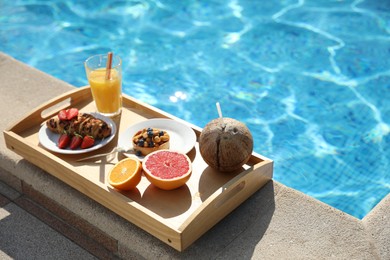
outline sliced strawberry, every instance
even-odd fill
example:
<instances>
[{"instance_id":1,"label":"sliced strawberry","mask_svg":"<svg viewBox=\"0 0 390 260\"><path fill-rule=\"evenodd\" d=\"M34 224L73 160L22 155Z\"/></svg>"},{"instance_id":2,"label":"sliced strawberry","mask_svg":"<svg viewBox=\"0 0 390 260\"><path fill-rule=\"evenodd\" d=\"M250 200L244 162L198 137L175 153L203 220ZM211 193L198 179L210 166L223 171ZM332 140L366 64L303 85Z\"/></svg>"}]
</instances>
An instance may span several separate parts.
<instances>
[{"instance_id":1,"label":"sliced strawberry","mask_svg":"<svg viewBox=\"0 0 390 260\"><path fill-rule=\"evenodd\" d=\"M82 143L81 144L81 148L84 149L88 148L93 146L95 142L94 138L91 136L85 136L83 139Z\"/></svg>"},{"instance_id":2,"label":"sliced strawberry","mask_svg":"<svg viewBox=\"0 0 390 260\"><path fill-rule=\"evenodd\" d=\"M61 120L67 120L68 116L67 118L67 111L65 110L61 110L58 114L58 118Z\"/></svg>"},{"instance_id":3,"label":"sliced strawberry","mask_svg":"<svg viewBox=\"0 0 390 260\"><path fill-rule=\"evenodd\" d=\"M70 141L71 140L69 135L66 133L62 134L61 134L58 141L58 146L60 149L64 149L65 148L69 145Z\"/></svg>"},{"instance_id":4,"label":"sliced strawberry","mask_svg":"<svg viewBox=\"0 0 390 260\"><path fill-rule=\"evenodd\" d=\"M74 150L78 148L81 144L83 140L82 136L78 134L75 134L72 138L70 144L70 149Z\"/></svg>"},{"instance_id":5,"label":"sliced strawberry","mask_svg":"<svg viewBox=\"0 0 390 260\"><path fill-rule=\"evenodd\" d=\"M80 111L76 108L71 108L66 111L67 117L68 120L74 119L73 118L78 116L79 112Z\"/></svg>"}]
</instances>

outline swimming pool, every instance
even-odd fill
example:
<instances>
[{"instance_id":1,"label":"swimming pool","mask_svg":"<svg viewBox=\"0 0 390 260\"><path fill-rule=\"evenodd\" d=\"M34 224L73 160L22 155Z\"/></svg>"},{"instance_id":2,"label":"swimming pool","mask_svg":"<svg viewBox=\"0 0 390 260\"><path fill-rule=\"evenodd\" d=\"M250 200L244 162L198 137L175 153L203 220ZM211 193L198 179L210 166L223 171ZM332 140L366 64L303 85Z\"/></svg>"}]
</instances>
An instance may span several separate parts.
<instances>
[{"instance_id":1,"label":"swimming pool","mask_svg":"<svg viewBox=\"0 0 390 260\"><path fill-rule=\"evenodd\" d=\"M76 86L86 85L83 61L89 56L111 50L122 56L124 67L124 92L201 127L218 115L214 103L220 102L224 116L235 118L246 123L254 137L255 151L275 160L274 180L301 191L358 218L364 217L390 190L389 158L390 128L390 59L385 58L390 51L390 6L384 1L308 1L301 0L269 1L234 0L228 1L135 1L128 2L88 1L30 1L1 1L0 6L0 50L22 61Z\"/></svg>"}]
</instances>

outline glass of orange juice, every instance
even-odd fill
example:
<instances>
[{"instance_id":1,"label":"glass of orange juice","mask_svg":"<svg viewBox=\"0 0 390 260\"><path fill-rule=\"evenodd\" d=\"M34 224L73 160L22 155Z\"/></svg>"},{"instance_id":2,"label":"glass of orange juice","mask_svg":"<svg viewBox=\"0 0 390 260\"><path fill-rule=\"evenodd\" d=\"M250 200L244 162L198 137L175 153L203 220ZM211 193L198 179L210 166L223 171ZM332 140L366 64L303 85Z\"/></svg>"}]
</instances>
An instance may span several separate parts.
<instances>
[{"instance_id":1,"label":"glass of orange juice","mask_svg":"<svg viewBox=\"0 0 390 260\"><path fill-rule=\"evenodd\" d=\"M89 57L84 63L88 80L91 88L92 95L96 105L97 111L101 114L107 116L113 116L117 115L121 112L122 104L122 65L121 58L117 55L113 55L109 58L107 54L100 54ZM109 68L107 61L111 61Z\"/></svg>"}]
</instances>

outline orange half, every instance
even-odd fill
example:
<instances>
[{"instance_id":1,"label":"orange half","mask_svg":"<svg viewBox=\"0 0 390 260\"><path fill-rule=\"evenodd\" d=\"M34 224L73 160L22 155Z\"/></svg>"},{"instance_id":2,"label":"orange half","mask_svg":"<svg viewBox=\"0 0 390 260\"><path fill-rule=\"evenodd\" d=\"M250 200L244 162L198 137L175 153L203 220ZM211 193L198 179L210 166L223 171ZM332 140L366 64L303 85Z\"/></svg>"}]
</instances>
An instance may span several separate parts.
<instances>
[{"instance_id":1,"label":"orange half","mask_svg":"<svg viewBox=\"0 0 390 260\"><path fill-rule=\"evenodd\" d=\"M120 190L128 190L135 189L138 184L139 184L141 180L142 164L138 159L134 158L127 158L118 162L110 171L108 177L109 184L113 187Z\"/></svg>"}]
</instances>

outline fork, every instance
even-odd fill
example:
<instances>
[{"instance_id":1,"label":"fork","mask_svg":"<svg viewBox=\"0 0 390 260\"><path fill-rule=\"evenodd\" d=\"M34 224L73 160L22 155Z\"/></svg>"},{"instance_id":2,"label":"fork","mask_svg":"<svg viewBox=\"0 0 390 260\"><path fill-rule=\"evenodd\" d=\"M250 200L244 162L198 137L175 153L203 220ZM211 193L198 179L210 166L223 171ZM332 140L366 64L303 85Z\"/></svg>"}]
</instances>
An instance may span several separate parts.
<instances>
[{"instance_id":1,"label":"fork","mask_svg":"<svg viewBox=\"0 0 390 260\"><path fill-rule=\"evenodd\" d=\"M116 147L111 151L107 153L98 154L86 157L76 160L78 162L95 158L101 157L105 157L112 154L117 153L128 153L130 152L135 154L135 152L133 148L119 147L120 146Z\"/></svg>"}]
</instances>

